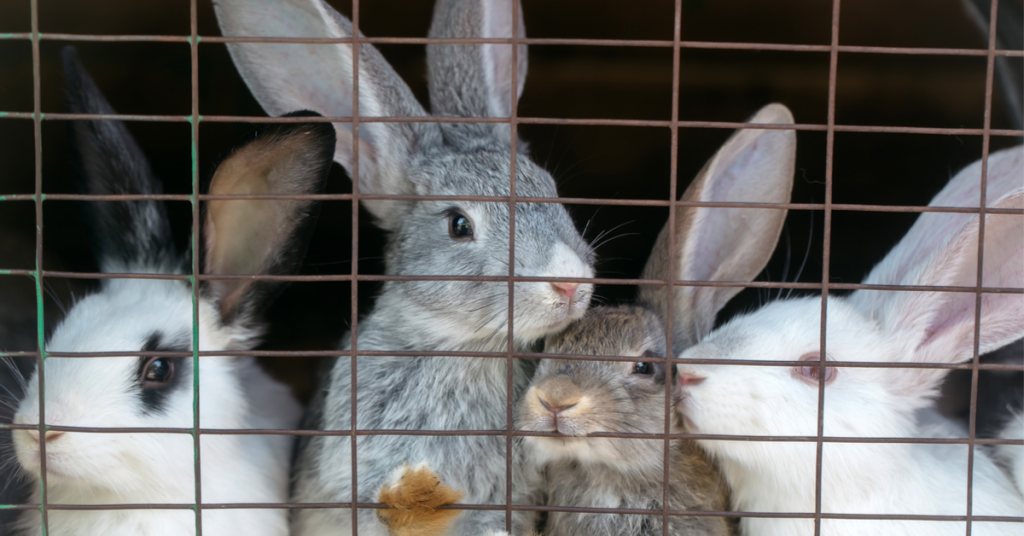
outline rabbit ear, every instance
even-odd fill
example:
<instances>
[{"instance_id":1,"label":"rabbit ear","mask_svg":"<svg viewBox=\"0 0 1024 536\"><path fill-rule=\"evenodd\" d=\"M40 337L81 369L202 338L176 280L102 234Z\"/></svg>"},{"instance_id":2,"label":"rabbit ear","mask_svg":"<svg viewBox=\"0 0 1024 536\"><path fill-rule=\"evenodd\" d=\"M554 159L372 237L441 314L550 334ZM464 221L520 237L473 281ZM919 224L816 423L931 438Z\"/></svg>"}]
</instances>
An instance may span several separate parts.
<instances>
[{"instance_id":1,"label":"rabbit ear","mask_svg":"<svg viewBox=\"0 0 1024 536\"><path fill-rule=\"evenodd\" d=\"M228 48L240 73L255 97L270 115L275 116L297 109L311 109L327 116L344 117L353 115L353 57L351 44L229 43ZM321 0L218 0L213 4L224 36L335 38L352 38L352 23ZM440 129L433 123L371 122L359 126L359 189L364 194L416 194L406 174L411 158L426 146L440 142ZM427 115L406 84L372 45L365 43L359 45L359 117L414 117ZM334 158L352 175L354 149L351 123L336 123L337 145ZM395 202L366 200L364 204L385 228L393 228L399 207Z\"/></svg>"},{"instance_id":2,"label":"rabbit ear","mask_svg":"<svg viewBox=\"0 0 1024 536\"><path fill-rule=\"evenodd\" d=\"M667 279L669 255L674 257L677 280L750 281L760 272L772 255L786 216L787 210L738 208L682 207L676 214L675 251L669 251L669 224L662 230L643 273L644 279ZM790 199L795 163L796 139L795 130L748 129L737 131L705 166L683 195L685 201L784 203ZM676 286L674 298L674 343L677 350L693 344L712 329L717 313L742 287L684 287ZM759 111L749 122L757 124L793 124L793 118L786 106L771 104ZM662 314L666 309L666 295L664 287L643 286L640 292L639 300Z\"/></svg>"},{"instance_id":3,"label":"rabbit ear","mask_svg":"<svg viewBox=\"0 0 1024 536\"><path fill-rule=\"evenodd\" d=\"M319 201L306 199L298 200L265 199L261 200L211 200L204 205L203 252L204 273L224 275L287 275L297 271L305 254L319 211ZM209 187L209 194L301 195L322 193L325 187L336 139L334 129L327 123L264 124L244 138L217 167ZM203 283L218 305L224 324L252 322L285 286L282 281L232 280L208 280ZM312 112L295 112L287 116L320 116Z\"/></svg>"},{"instance_id":4,"label":"rabbit ear","mask_svg":"<svg viewBox=\"0 0 1024 536\"><path fill-rule=\"evenodd\" d=\"M432 112L437 115L465 117L510 117L514 90L516 101L522 95L527 69L527 45L519 45L516 55L516 80L512 78L513 45L509 44L428 44L427 55ZM428 37L441 39L460 38L512 38L513 13L518 17L517 28L518 37L525 38L525 27L521 5L517 0L438 0ZM505 124L452 124L443 124L446 139L457 145L470 144L481 136L493 136L506 143L510 140L510 127Z\"/></svg>"},{"instance_id":5,"label":"rabbit ear","mask_svg":"<svg viewBox=\"0 0 1024 536\"><path fill-rule=\"evenodd\" d=\"M893 284L904 279L929 258L936 248L941 245L959 228L976 216L968 213L926 213L921 214L903 239L870 273L863 282L867 284ZM986 202L988 206L1024 184L1021 174L1024 169L1024 147L1018 146L989 155L986 185ZM980 200L981 159L957 174L928 205L935 207L978 207ZM870 301L882 297L886 293L872 292L861 292L850 298L863 310L872 310L878 305Z\"/></svg>"},{"instance_id":6,"label":"rabbit ear","mask_svg":"<svg viewBox=\"0 0 1024 536\"><path fill-rule=\"evenodd\" d=\"M89 221L94 241L98 244L101 269L105 272L117 272L144 269L168 270L173 268L168 264L175 259L174 245L164 203L160 201L95 201L88 203ZM101 195L138 194L162 194L161 183L154 177L147 159L132 137L123 122L102 120L88 121L70 121L70 132L77 165L83 172L83 193ZM68 94L68 109L72 114L115 114L113 110L82 65L75 48L67 46L63 51L63 62Z\"/></svg>"},{"instance_id":7,"label":"rabbit ear","mask_svg":"<svg viewBox=\"0 0 1024 536\"><path fill-rule=\"evenodd\" d=\"M898 359L906 362L955 363L972 358L975 339L976 294L968 292L926 292L916 291L892 292L861 290L854 294L871 293L883 295L870 302L877 307L862 312L875 317L899 342ZM976 214L971 220L950 235L945 243L934 249L930 257L908 272L902 280L886 281L885 284L974 287L977 283L979 218ZM1019 289L1024 285L1024 214L988 214L985 221L982 284L986 287ZM1024 337L1024 295L1016 293L984 293L981 304L979 353L986 353ZM898 384L897 391L910 396L927 395L949 371L930 369L901 369L893 375ZM1024 189L1020 188L992 204L993 208L1024 209ZM855 305L865 302L852 300Z\"/></svg>"}]
</instances>

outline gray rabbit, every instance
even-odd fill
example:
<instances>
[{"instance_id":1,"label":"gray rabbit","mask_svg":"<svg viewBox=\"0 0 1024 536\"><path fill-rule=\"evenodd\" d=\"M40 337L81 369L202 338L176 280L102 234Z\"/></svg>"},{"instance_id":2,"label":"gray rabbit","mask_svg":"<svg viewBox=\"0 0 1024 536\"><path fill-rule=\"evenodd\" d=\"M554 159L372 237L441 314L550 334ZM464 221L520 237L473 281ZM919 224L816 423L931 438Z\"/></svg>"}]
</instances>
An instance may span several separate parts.
<instances>
[{"instance_id":1,"label":"gray rabbit","mask_svg":"<svg viewBox=\"0 0 1024 536\"><path fill-rule=\"evenodd\" d=\"M544 353L636 358L632 361L543 359L528 389L517 406L516 427L526 431L557 432L560 436L526 437L522 445L522 482L534 485L523 494L529 504L553 507L644 509L655 510L649 515L550 511L541 533L552 536L583 536L606 535L655 536L663 533L661 510L664 506L664 439L587 437L598 432L662 434L665 430L666 381L684 384L691 380L658 361L666 353L667 290L661 286L644 286L635 305L594 308L563 332L546 337ZM758 275L773 253L786 215L784 209L683 207L676 215L674 249L669 248L669 224L661 231L642 278L668 280L670 258L674 259L675 279L687 281L746 282ZM789 201L795 162L796 136L793 130L744 129L734 134L707 164L683 195L684 201L777 203ZM672 440L669 445L669 510L724 511L729 507L727 487L709 458L692 440ZM677 286L673 300L673 353L677 354L708 334L721 307L743 287L735 286ZM730 535L732 524L719 516L670 516L668 535ZM767 105L748 122L766 124L793 124L791 113L783 105ZM429 515L403 519L401 528L411 534L440 535ZM391 508L410 508L388 497L406 498L398 487L407 485L408 470L396 474L384 502ZM517 519L512 533L523 536L535 524ZM679 416L671 413L669 432L681 432ZM437 470L437 484L451 482L445 470Z\"/></svg>"},{"instance_id":2,"label":"gray rabbit","mask_svg":"<svg viewBox=\"0 0 1024 536\"><path fill-rule=\"evenodd\" d=\"M349 357L335 360L307 418L311 427L329 430L352 430L352 388L356 389L359 429L422 430L493 430L506 428L507 362L503 359L450 356L450 352L470 352L524 350L548 334L558 332L585 313L593 290L592 284L523 282L514 283L514 340L508 341L509 284L501 281L387 281L374 309L358 323L358 350L438 352L432 357L358 357L355 378ZM522 141L513 155L508 123L473 124L371 120L359 124L358 172L355 168L352 123L335 123L338 137L335 159L356 177L360 193L432 196L510 196L510 162L515 158L517 196L556 198L554 179L527 157ZM363 200L379 226L390 232L385 254L387 274L409 276L508 276L510 215L508 200L463 202L433 197L414 200ZM228 46L236 65L257 99L270 115L299 106L335 117L351 116L354 77L352 44L233 43ZM506 438L494 436L445 437L364 434L357 439L358 500L368 502L401 462L426 460L473 503L504 504ZM510 117L512 102L522 92L526 71L526 46L516 52L516 77L512 76L513 46L430 44L427 55L430 95L434 117ZM548 202L515 204L515 276L587 278L593 277L593 254L562 205ZM216 0L214 4L222 31L226 36L352 37L351 23L321 0ZM314 503L351 501L354 479L350 436L313 437L301 447L295 471L293 501ZM427 117L412 93L372 45L359 44L358 97L359 117ZM512 36L514 0L440 0L429 36L507 38ZM352 528L351 509L296 510L292 530L299 536L348 533ZM504 512L474 511L457 521L457 532L474 535L490 528L504 528ZM528 362L513 361L513 388L517 396L528 384ZM384 534L372 510L361 510L359 534ZM354 343L347 336L342 347L349 350ZM524 36L520 11L518 32Z\"/></svg>"}]
</instances>

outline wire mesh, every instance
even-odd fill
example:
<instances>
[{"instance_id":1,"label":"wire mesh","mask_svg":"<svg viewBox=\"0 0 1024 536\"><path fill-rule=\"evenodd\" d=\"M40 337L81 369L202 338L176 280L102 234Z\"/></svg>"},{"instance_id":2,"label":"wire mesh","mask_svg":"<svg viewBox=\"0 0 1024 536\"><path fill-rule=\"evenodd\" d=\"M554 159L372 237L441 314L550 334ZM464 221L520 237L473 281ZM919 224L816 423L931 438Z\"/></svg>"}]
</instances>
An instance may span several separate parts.
<instances>
[{"instance_id":1,"label":"wire mesh","mask_svg":"<svg viewBox=\"0 0 1024 536\"><path fill-rule=\"evenodd\" d=\"M393 281L467 281L508 283L508 318L513 318L515 282L569 282L614 285L690 286L820 290L821 302L820 349L826 351L827 298L830 291L863 289L971 293L975 295L975 342L971 363L949 364L829 361L828 367L970 369L971 375L969 434L965 439L889 437L831 437L824 434L824 402L825 360L820 360L816 434L811 436L741 436L669 432L671 396L666 396L664 434L596 432L592 437L661 439L664 443L663 530L667 535L669 515L813 519L817 535L823 519L878 519L967 521L967 535L971 535L971 521L1024 522L1024 517L973 515L972 484L975 446L1003 444L1022 445L1020 441L976 437L978 374L980 370L1021 370L1020 366L979 362L979 344L982 295L988 293L1024 294L1024 289L984 287L982 280L985 214L1024 214L1020 209L994 209L985 206L987 163L992 136L1022 137L1024 130L991 129L995 58L1023 58L1024 50L1005 50L996 48L997 0L991 2L987 49L886 47L839 45L841 0L831 1L830 45L687 41L682 39L682 0L674 0L673 40L524 38L498 39L432 39L395 37L307 38L199 36L197 0L190 0L190 35L95 35L39 32L39 0L31 0L31 32L0 35L0 40L27 40L32 44L33 112L0 112L0 120L32 120L35 146L34 193L1 196L0 202L31 201L35 209L35 269L0 269L0 274L32 277L37 299L38 351L7 353L3 355L35 358L38 366L40 421L39 425L3 425L7 429L102 433L158 433L191 435L194 441L195 502L187 504L138 504L92 505L49 504L47 495L46 442L40 434L39 504L2 505L13 510L39 509L45 534L50 510L193 509L196 534L202 534L203 510L276 508L283 509L352 508L352 534L358 534L356 510L382 508L376 502L219 504L203 503L200 481L200 435L268 434L302 436L347 436L351 437L352 497L358 497L357 437L373 435L448 436L501 436L506 438L506 505L461 504L450 508L465 510L502 510L509 528L513 510L650 514L651 510L513 505L512 499L512 441L514 437L555 437L557 433L520 431L513 428L513 359L558 359L634 361L633 357L600 357L515 351L512 344L500 352L444 352L457 357L504 359L507 364L506 428L497 430L378 430L357 428L356 356L432 356L437 352L361 350L357 348L359 283ZM663 120L587 119L521 117L513 94L509 119L433 117L360 117L357 105L351 117L279 118L199 114L199 45L210 43L302 43L350 45L353 49L353 102L358 103L360 46L383 44L512 44L512 80L516 80L518 45L671 48L673 62L671 119ZM821 283L528 277L522 276L408 276L359 273L359 204L361 200L426 200L499 201L510 205L509 266L515 266L515 208L517 203L551 203L667 207L671 248L677 240L674 223L679 211L694 207L741 207L822 211L825 216ZM201 274L198 239L192 239L192 275L53 271L43 269L43 208L46 201L121 201L145 199L190 202L194 234L201 228L200 202L223 199L312 199L348 201L352 204L351 275L262 276ZM671 138L669 198L663 199L535 198L516 195L516 159L511 159L509 196L411 196L371 194L359 192L359 125L378 122L508 123L511 133L511 153L516 154L518 125L569 125L668 128ZM189 281L193 289L193 340L191 352L151 352L153 356L193 357L193 423L191 428L106 428L46 425L45 421L45 362L48 357L109 357L138 355L133 352L50 352L45 349L43 307L44 279L161 279ZM346 430L206 429L200 427L199 392L200 356L348 356L351 369L351 428ZM314 122L352 123L353 151L352 194L280 195L213 195L200 193L199 126L203 123L269 123ZM129 195L45 194L42 181L42 122L81 119L189 123L191 132L192 186L191 194ZM190 47L191 115L174 115L41 113L40 41L157 42L188 43ZM743 128L825 132L825 197L822 203L714 203L677 200L678 140L682 128L734 129ZM977 285L970 287L875 285L831 282L830 274L832 214L836 211L980 214ZM680 120L680 54L683 49L820 52L829 54L827 123L756 125L733 122ZM977 208L847 204L833 203L833 163L836 132L974 135L982 137L981 198ZM260 279L283 281L348 281L351 285L351 350L291 350L202 351L199 347L199 281ZM839 53L986 57L983 128L845 125L836 123L836 80ZM669 509L669 443L677 439L712 439L730 441L812 442L816 444L814 512L682 512ZM967 499L965 515L877 515L822 512L822 452L826 443L892 443L968 445ZM706 359L689 363L797 367L799 361L724 360ZM680 362L672 350L672 292L668 293L666 366ZM352 0L353 35L360 36L360 0ZM518 36L519 12L513 7L513 36ZM512 322L508 322L507 340L513 341ZM666 395L671 393L671 380L666 380Z\"/></svg>"}]
</instances>

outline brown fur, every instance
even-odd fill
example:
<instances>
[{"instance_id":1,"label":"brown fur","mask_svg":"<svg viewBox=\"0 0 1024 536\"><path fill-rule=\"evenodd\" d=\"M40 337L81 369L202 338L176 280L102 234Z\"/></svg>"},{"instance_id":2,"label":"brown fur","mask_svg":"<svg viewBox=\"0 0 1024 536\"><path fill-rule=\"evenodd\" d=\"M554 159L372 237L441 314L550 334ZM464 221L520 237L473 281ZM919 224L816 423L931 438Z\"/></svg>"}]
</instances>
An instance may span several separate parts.
<instances>
[{"instance_id":1,"label":"brown fur","mask_svg":"<svg viewBox=\"0 0 1024 536\"><path fill-rule=\"evenodd\" d=\"M446 533L450 525L462 511L451 509L436 509L441 506L455 504L463 497L462 492L441 484L440 480L428 467L414 468L406 464L398 482L382 486L377 500L391 508L378 510L377 515L380 522L387 526L392 536L438 536Z\"/></svg>"}]
</instances>

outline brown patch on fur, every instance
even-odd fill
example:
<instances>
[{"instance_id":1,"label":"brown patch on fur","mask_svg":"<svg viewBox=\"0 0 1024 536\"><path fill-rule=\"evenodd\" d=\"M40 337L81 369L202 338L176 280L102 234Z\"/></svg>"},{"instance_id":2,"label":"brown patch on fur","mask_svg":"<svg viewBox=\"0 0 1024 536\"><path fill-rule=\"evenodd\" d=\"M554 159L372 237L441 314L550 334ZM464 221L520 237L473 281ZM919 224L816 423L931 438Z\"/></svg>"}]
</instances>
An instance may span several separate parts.
<instances>
[{"instance_id":1,"label":"brown patch on fur","mask_svg":"<svg viewBox=\"0 0 1024 536\"><path fill-rule=\"evenodd\" d=\"M378 510L377 515L380 522L387 526L392 536L439 536L445 534L450 525L462 511L449 509L437 510L439 506L455 504L464 496L462 492L441 484L439 478L427 467L415 469L406 464L398 482L382 486L377 500L391 508Z\"/></svg>"}]
</instances>

